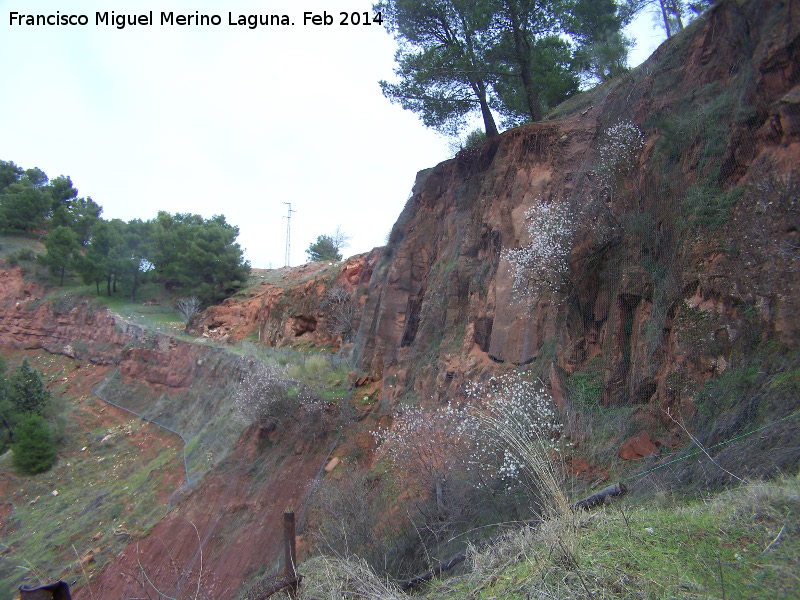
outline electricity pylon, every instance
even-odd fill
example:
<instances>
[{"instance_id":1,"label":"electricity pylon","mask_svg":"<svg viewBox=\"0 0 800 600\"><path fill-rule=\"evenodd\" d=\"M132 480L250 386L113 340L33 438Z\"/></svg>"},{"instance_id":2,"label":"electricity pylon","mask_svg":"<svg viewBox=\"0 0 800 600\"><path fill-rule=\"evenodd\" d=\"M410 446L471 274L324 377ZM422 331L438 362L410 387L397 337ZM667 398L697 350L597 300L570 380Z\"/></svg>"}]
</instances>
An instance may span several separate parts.
<instances>
[{"instance_id":1,"label":"electricity pylon","mask_svg":"<svg viewBox=\"0 0 800 600\"><path fill-rule=\"evenodd\" d=\"M290 202L285 202L284 204L288 205L288 212L286 217L287 221L286 245L285 256L285 266L288 267L290 266L290 232L291 214L298 211L292 210Z\"/></svg>"}]
</instances>

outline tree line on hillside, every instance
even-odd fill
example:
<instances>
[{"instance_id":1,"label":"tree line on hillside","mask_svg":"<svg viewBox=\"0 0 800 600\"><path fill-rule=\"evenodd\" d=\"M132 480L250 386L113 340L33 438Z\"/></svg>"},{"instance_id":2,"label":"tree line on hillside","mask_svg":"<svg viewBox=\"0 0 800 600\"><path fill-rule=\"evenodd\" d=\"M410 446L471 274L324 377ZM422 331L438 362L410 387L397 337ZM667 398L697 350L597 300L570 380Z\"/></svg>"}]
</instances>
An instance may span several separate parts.
<instances>
[{"instance_id":1,"label":"tree line on hillside","mask_svg":"<svg viewBox=\"0 0 800 600\"><path fill-rule=\"evenodd\" d=\"M146 279L162 283L170 290L197 296L205 303L217 302L234 292L249 276L250 266L236 240L239 230L220 215L205 219L199 215L178 213L173 215L161 210L156 217L147 221L136 219L126 222L119 219L103 220L102 207L90 198L80 198L69 177L61 176L51 180L39 168L23 169L12 162L0 161L0 230L44 237L46 253L41 259L59 278L62 286L66 272L74 272L88 285L94 285L99 296L103 287L109 296L118 291L118 285L124 286L133 302L137 290Z\"/></svg>"},{"instance_id":2,"label":"tree line on hillside","mask_svg":"<svg viewBox=\"0 0 800 600\"><path fill-rule=\"evenodd\" d=\"M538 122L547 110L557 105L587 83L607 81L625 71L628 50L632 43L622 32L636 14L648 8L660 9L667 37L681 29L686 21L712 4L712 0L447 0L380 0L373 7L382 14L384 25L399 43L396 56L398 83L379 82L385 97L418 114L426 125L448 135L459 135L471 113L480 112L487 138L499 134L493 111L501 114L503 127L512 127L529 121Z\"/></svg>"}]
</instances>

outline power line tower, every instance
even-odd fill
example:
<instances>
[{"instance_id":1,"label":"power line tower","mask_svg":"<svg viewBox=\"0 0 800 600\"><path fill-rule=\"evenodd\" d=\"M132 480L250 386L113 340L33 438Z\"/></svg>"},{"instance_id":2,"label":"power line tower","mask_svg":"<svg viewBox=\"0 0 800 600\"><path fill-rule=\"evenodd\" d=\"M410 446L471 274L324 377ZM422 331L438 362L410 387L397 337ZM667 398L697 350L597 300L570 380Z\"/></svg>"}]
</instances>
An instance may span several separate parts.
<instances>
[{"instance_id":1,"label":"power line tower","mask_svg":"<svg viewBox=\"0 0 800 600\"><path fill-rule=\"evenodd\" d=\"M286 267L290 266L290 232L291 214L296 211L291 208L291 203L285 202L284 204L288 205L288 212L286 217L287 221L286 245L285 256L285 265Z\"/></svg>"}]
</instances>

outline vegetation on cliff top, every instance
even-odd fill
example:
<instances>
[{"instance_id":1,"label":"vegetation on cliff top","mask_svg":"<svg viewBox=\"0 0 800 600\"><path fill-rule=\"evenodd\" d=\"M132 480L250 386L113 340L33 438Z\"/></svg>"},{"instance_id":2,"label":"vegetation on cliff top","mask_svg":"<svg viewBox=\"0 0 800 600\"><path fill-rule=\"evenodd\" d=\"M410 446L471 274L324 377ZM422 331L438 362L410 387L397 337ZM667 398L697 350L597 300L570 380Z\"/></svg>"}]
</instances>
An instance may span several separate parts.
<instances>
[{"instance_id":1,"label":"vegetation on cliff top","mask_svg":"<svg viewBox=\"0 0 800 600\"><path fill-rule=\"evenodd\" d=\"M500 0L423 2L416 0L381 0L373 8L381 13L386 30L400 43L396 55L398 83L379 81L384 95L404 108L419 114L425 125L454 136L460 133L472 113L481 113L487 138L499 135L492 110L504 117L503 126L512 127L529 121L540 122L544 113L578 91L582 83L605 82L627 71L626 60L631 41L621 32L636 14L656 3L651 0L580 0L558 1ZM708 7L711 1L660 0L659 7L667 37L683 28L685 23Z\"/></svg>"}]
</instances>

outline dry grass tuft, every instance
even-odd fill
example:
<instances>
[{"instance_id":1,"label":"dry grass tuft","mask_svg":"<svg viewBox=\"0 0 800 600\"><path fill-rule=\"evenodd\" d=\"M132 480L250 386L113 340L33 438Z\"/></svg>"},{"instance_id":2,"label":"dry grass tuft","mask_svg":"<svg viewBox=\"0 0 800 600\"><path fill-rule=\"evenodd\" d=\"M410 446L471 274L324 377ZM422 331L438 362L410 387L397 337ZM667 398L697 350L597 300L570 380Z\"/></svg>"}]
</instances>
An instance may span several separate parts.
<instances>
[{"instance_id":1,"label":"dry grass tuft","mask_svg":"<svg viewBox=\"0 0 800 600\"><path fill-rule=\"evenodd\" d=\"M410 598L387 580L376 575L365 561L357 559L346 559L335 557L319 556L302 564L304 581L297 596L298 600L340 600L344 598L359 600L406 600Z\"/></svg>"},{"instance_id":2,"label":"dry grass tuft","mask_svg":"<svg viewBox=\"0 0 800 600\"><path fill-rule=\"evenodd\" d=\"M540 508L540 516L544 519L560 516L565 516L571 513L570 503L565 492L564 481L564 470L553 455L551 441L545 438L542 432L529 429L512 411L504 411L499 415L480 412L479 419L489 430L493 431L502 444L514 454L519 463L520 470L527 475L530 482L528 490Z\"/></svg>"}]
</instances>

